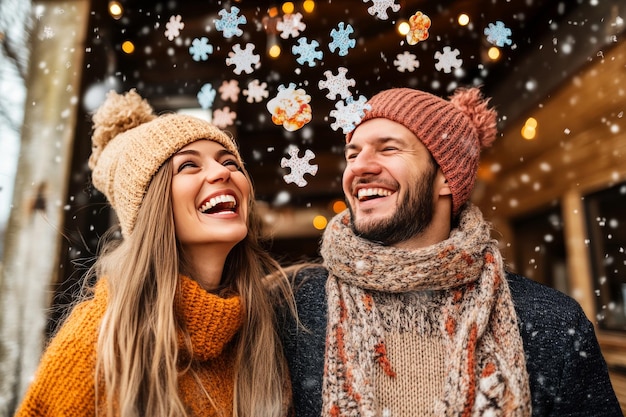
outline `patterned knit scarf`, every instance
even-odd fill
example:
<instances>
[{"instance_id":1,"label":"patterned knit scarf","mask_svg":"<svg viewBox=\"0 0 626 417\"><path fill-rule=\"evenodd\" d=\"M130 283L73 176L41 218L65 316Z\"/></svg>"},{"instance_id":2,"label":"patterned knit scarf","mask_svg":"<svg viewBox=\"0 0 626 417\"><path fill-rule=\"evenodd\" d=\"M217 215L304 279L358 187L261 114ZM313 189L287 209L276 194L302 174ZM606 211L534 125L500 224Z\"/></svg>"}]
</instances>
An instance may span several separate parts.
<instances>
[{"instance_id":1,"label":"patterned knit scarf","mask_svg":"<svg viewBox=\"0 0 626 417\"><path fill-rule=\"evenodd\" d=\"M396 369L387 357L383 328L371 291L402 293L412 291L443 291L447 295L435 317L447 350L444 391L435 411L438 416L470 417L484 415L525 417L531 414L529 385L522 342L510 292L503 272L503 262L495 241L491 239L489 227L478 208L470 205L461 213L459 227L453 230L447 240L419 250L409 251L381 245L355 236L350 227L350 214L346 210L331 221L323 236L321 253L330 272L326 288L328 300L328 323L323 390L323 416L377 416L377 407L373 384L374 366L380 366L387 375L394 378Z\"/></svg>"}]
</instances>

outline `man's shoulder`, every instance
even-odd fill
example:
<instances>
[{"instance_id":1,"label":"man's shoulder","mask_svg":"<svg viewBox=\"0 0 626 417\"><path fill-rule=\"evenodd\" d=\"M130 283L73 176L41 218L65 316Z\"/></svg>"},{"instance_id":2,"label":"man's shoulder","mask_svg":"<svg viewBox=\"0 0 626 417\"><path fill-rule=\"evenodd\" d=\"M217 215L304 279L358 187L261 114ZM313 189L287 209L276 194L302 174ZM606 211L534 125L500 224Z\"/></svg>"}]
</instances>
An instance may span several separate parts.
<instances>
[{"instance_id":1,"label":"man's shoulder","mask_svg":"<svg viewBox=\"0 0 626 417\"><path fill-rule=\"evenodd\" d=\"M521 275L511 273L507 273L507 279L517 314L522 320L534 318L543 321L550 319L556 319L561 323L569 321L578 321L585 317L582 309L580 305L575 299L564 293Z\"/></svg>"}]
</instances>

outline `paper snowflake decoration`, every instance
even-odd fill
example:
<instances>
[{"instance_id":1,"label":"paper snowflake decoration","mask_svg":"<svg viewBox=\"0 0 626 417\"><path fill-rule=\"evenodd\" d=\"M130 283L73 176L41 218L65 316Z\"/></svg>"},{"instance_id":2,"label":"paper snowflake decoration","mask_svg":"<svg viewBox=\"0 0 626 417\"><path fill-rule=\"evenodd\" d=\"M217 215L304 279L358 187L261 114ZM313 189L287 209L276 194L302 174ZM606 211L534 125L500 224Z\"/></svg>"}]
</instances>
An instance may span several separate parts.
<instances>
[{"instance_id":1,"label":"paper snowflake decoration","mask_svg":"<svg viewBox=\"0 0 626 417\"><path fill-rule=\"evenodd\" d=\"M321 60L323 56L323 52L315 49L320 45L316 40L312 40L309 44L307 37L298 39L298 45L294 45L292 48L292 53L299 56L296 60L301 66L306 62L311 67L315 66L315 60Z\"/></svg>"},{"instance_id":2,"label":"paper snowflake decoration","mask_svg":"<svg viewBox=\"0 0 626 417\"><path fill-rule=\"evenodd\" d=\"M331 123L331 128L336 131L341 128L344 135L352 131L365 115L365 111L371 109L370 105L366 104L367 98L361 95L356 102L352 96L347 98L345 103L342 101L337 102L335 106L336 110L332 110L329 115L336 119L335 123Z\"/></svg>"},{"instance_id":3,"label":"paper snowflake decoration","mask_svg":"<svg viewBox=\"0 0 626 417\"><path fill-rule=\"evenodd\" d=\"M200 105L202 109L208 109L212 107L215 98L217 93L210 83L207 83L202 86L200 90L197 94L197 98Z\"/></svg>"},{"instance_id":4,"label":"paper snowflake decoration","mask_svg":"<svg viewBox=\"0 0 626 417\"><path fill-rule=\"evenodd\" d=\"M399 72L406 72L404 71L413 72L417 68L418 68L420 64L415 55L405 50L402 54L398 54L393 62L394 66L396 67Z\"/></svg>"},{"instance_id":5,"label":"paper snowflake decoration","mask_svg":"<svg viewBox=\"0 0 626 417\"><path fill-rule=\"evenodd\" d=\"M225 101L229 100L233 102L237 102L240 91L239 84L237 80L230 80L228 81L224 80L218 90L220 94L220 98Z\"/></svg>"},{"instance_id":6,"label":"paper snowflake decoration","mask_svg":"<svg viewBox=\"0 0 626 417\"><path fill-rule=\"evenodd\" d=\"M236 6L232 6L230 12L228 12L224 9L220 10L218 14L222 17L214 20L216 29L223 33L224 38L230 38L234 36L240 36L243 34L243 30L239 28L239 24L245 24L247 21L245 16L239 16L240 9Z\"/></svg>"},{"instance_id":7,"label":"paper snowflake decoration","mask_svg":"<svg viewBox=\"0 0 626 417\"><path fill-rule=\"evenodd\" d=\"M230 51L225 61L227 65L235 65L233 72L239 75L242 71L248 74L252 73L255 69L260 67L260 56L253 53L255 45L247 42L246 47L243 51L240 44L234 45L231 52Z\"/></svg>"},{"instance_id":8,"label":"paper snowflake decoration","mask_svg":"<svg viewBox=\"0 0 626 417\"><path fill-rule=\"evenodd\" d=\"M280 32L280 37L287 40L290 36L296 39L300 34L300 32L304 31L307 25L301 21L303 17L300 12L293 14L288 14L284 15L282 19L276 23L276 30Z\"/></svg>"},{"instance_id":9,"label":"paper snowflake decoration","mask_svg":"<svg viewBox=\"0 0 626 417\"><path fill-rule=\"evenodd\" d=\"M330 52L335 52L338 48L338 55L342 56L346 56L350 48L354 48L356 44L356 40L349 37L354 31L353 27L349 23L346 27L344 22L340 22L337 29L331 30L331 36L333 40L329 45Z\"/></svg>"},{"instance_id":10,"label":"paper snowflake decoration","mask_svg":"<svg viewBox=\"0 0 626 417\"><path fill-rule=\"evenodd\" d=\"M393 12L399 11L401 6L397 4L395 4L395 0L362 0L365 3L372 1L373 5L368 8L368 13L382 20L387 20L389 17L387 13L387 9L391 8Z\"/></svg>"},{"instance_id":11,"label":"paper snowflake decoration","mask_svg":"<svg viewBox=\"0 0 626 417\"><path fill-rule=\"evenodd\" d=\"M267 89L267 82L260 83L257 78L249 83L247 89L243 89L243 95L247 97L246 99L247 103L260 102L265 98L269 97L269 93Z\"/></svg>"},{"instance_id":12,"label":"paper snowflake decoration","mask_svg":"<svg viewBox=\"0 0 626 417\"><path fill-rule=\"evenodd\" d=\"M484 29L484 34L487 35L487 41L498 46L498 47L502 47L506 44L507 45L512 45L512 40L508 38L512 33L511 29L507 28L502 21L496 21L495 26L493 23L489 23L488 27Z\"/></svg>"},{"instance_id":13,"label":"paper snowflake decoration","mask_svg":"<svg viewBox=\"0 0 626 417\"><path fill-rule=\"evenodd\" d=\"M437 51L433 57L438 61L435 64L435 68L439 71L443 70L446 73L450 73L453 68L459 68L462 64L462 60L457 57L461 52L457 49L451 50L451 46L445 46L442 52Z\"/></svg>"},{"instance_id":14,"label":"paper snowflake decoration","mask_svg":"<svg viewBox=\"0 0 626 417\"><path fill-rule=\"evenodd\" d=\"M209 42L208 37L202 37L193 39L192 44L189 48L189 53L191 54L194 61L206 61L209 55L213 53L214 48Z\"/></svg>"},{"instance_id":15,"label":"paper snowflake decoration","mask_svg":"<svg viewBox=\"0 0 626 417\"><path fill-rule=\"evenodd\" d=\"M409 23L410 29L406 36L407 42L410 45L414 45L421 41L428 39L429 35L428 31L431 25L431 21L429 17L421 12L417 11L414 15L409 18Z\"/></svg>"},{"instance_id":16,"label":"paper snowflake decoration","mask_svg":"<svg viewBox=\"0 0 626 417\"><path fill-rule=\"evenodd\" d=\"M351 94L348 87L354 87L356 83L355 79L346 79L347 68L339 67L337 75L333 75L329 69L323 73L327 80L321 80L317 83L320 90L327 89L330 91L325 95L329 99L334 99L339 95L343 100L352 95Z\"/></svg>"},{"instance_id":17,"label":"paper snowflake decoration","mask_svg":"<svg viewBox=\"0 0 626 417\"><path fill-rule=\"evenodd\" d=\"M227 105L222 109L218 109L214 110L212 119L212 123L219 128L223 129L229 126L233 125L234 121L236 117L236 113L230 110L230 109Z\"/></svg>"},{"instance_id":18,"label":"paper snowflake decoration","mask_svg":"<svg viewBox=\"0 0 626 417\"><path fill-rule=\"evenodd\" d=\"M311 106L308 104L312 98L302 89L296 89L295 83L290 83L288 87L281 85L278 88L278 92L276 97L270 100L267 104L267 110L271 113L273 122L277 125L282 125L287 131L294 131L299 129L309 122L312 118Z\"/></svg>"},{"instance_id":19,"label":"paper snowflake decoration","mask_svg":"<svg viewBox=\"0 0 626 417\"><path fill-rule=\"evenodd\" d=\"M169 41L171 41L180 35L180 31L185 27L184 22L182 22L182 17L179 15L175 15L177 16L172 15L169 20L166 24L166 28L165 35Z\"/></svg>"},{"instance_id":20,"label":"paper snowflake decoration","mask_svg":"<svg viewBox=\"0 0 626 417\"><path fill-rule=\"evenodd\" d=\"M290 146L287 151L291 158L281 158L281 167L283 168L290 167L290 173L282 177L286 183L295 183L298 187L303 187L307 185L307 181L303 178L306 173L315 176L318 170L318 165L310 164L310 161L315 158L315 154L311 150L307 149L302 159L298 157L299 149L294 146Z\"/></svg>"}]
</instances>

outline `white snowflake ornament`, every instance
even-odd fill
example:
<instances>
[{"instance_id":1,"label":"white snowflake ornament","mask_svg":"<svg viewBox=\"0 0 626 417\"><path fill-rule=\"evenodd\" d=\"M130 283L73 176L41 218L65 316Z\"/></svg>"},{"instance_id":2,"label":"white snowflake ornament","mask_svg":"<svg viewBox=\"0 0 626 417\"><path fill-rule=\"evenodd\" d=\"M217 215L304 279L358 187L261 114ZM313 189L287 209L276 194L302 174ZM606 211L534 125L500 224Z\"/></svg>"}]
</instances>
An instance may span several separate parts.
<instances>
[{"instance_id":1,"label":"white snowflake ornament","mask_svg":"<svg viewBox=\"0 0 626 417\"><path fill-rule=\"evenodd\" d=\"M229 100L233 102L237 102L240 91L239 84L238 80L230 80L228 81L224 80L218 90L220 94L220 98L225 101Z\"/></svg>"},{"instance_id":2,"label":"white snowflake ornament","mask_svg":"<svg viewBox=\"0 0 626 417\"><path fill-rule=\"evenodd\" d=\"M177 16L172 15L169 20L166 24L166 28L165 35L169 41L171 41L180 35L180 31L185 27L184 22L182 22L182 17L179 15L175 15Z\"/></svg>"},{"instance_id":3,"label":"white snowflake ornament","mask_svg":"<svg viewBox=\"0 0 626 417\"><path fill-rule=\"evenodd\" d=\"M413 72L417 68L418 68L420 64L415 55L404 50L403 54L398 54L393 62L394 66L396 67L399 72L406 72L404 71Z\"/></svg>"},{"instance_id":4,"label":"white snowflake ornament","mask_svg":"<svg viewBox=\"0 0 626 417\"><path fill-rule=\"evenodd\" d=\"M399 12L401 5L395 4L395 0L362 0L365 3L372 1L373 5L368 8L368 13L382 20L387 20L389 17L387 13L387 9L391 8L392 12Z\"/></svg>"},{"instance_id":5,"label":"white snowflake ornament","mask_svg":"<svg viewBox=\"0 0 626 417\"><path fill-rule=\"evenodd\" d=\"M269 94L266 82L260 83L257 78L249 83L247 89L243 89L243 95L247 97L246 99L247 103L260 102L265 98L268 98Z\"/></svg>"},{"instance_id":6,"label":"white snowflake ornament","mask_svg":"<svg viewBox=\"0 0 626 417\"><path fill-rule=\"evenodd\" d=\"M452 68L460 68L463 62L458 56L461 52L457 49L452 50L450 46L445 46L442 52L437 51L433 57L438 61L435 65L435 69L439 71L443 70L446 74L452 72Z\"/></svg>"},{"instance_id":7,"label":"white snowflake ornament","mask_svg":"<svg viewBox=\"0 0 626 417\"><path fill-rule=\"evenodd\" d=\"M247 74L252 73L255 69L260 67L260 56L253 53L255 45L251 43L247 43L245 49L242 50L240 44L234 45L231 52L230 51L225 61L227 65L235 65L233 72L238 75L243 71Z\"/></svg>"},{"instance_id":8,"label":"white snowflake ornament","mask_svg":"<svg viewBox=\"0 0 626 417\"><path fill-rule=\"evenodd\" d=\"M294 14L288 14L284 15L282 19L276 23L276 30L280 32L280 37L287 40L290 36L296 39L300 34L306 28L306 24L302 22L303 15L299 12Z\"/></svg>"},{"instance_id":9,"label":"white snowflake ornament","mask_svg":"<svg viewBox=\"0 0 626 417\"><path fill-rule=\"evenodd\" d=\"M223 129L229 126L233 125L234 121L236 118L236 113L230 110L230 109L227 105L223 108L214 110L213 114L212 123L219 128Z\"/></svg>"},{"instance_id":10,"label":"white snowflake ornament","mask_svg":"<svg viewBox=\"0 0 626 417\"><path fill-rule=\"evenodd\" d=\"M318 170L318 165L309 164L310 161L315 158L315 154L311 150L307 149L302 159L298 157L299 149L294 146L290 146L287 151L290 156L289 159L283 157L281 160L281 167L283 168L290 167L290 173L282 177L286 183L295 183L298 187L303 187L307 185L307 182L304 178L304 174L308 174L315 176Z\"/></svg>"},{"instance_id":11,"label":"white snowflake ornament","mask_svg":"<svg viewBox=\"0 0 626 417\"><path fill-rule=\"evenodd\" d=\"M356 83L355 79L346 79L347 68L339 66L337 75L333 75L329 69L323 73L327 80L321 80L317 83L320 90L327 89L330 91L325 95L329 99L334 99L338 96L340 96L342 100L348 98L351 94L348 87L354 87Z\"/></svg>"}]
</instances>

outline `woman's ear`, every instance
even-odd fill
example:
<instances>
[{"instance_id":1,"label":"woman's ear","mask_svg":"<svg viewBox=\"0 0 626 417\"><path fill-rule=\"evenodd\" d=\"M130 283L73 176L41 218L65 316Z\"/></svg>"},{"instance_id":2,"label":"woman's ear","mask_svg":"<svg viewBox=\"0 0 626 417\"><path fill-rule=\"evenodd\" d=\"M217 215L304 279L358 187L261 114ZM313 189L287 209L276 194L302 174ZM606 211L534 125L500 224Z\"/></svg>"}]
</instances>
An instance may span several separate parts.
<instances>
[{"instance_id":1,"label":"woman's ear","mask_svg":"<svg viewBox=\"0 0 626 417\"><path fill-rule=\"evenodd\" d=\"M449 187L448 182L444 176L444 175L440 168L438 168L435 180L435 187L438 195L440 196L451 195L451 192Z\"/></svg>"}]
</instances>

